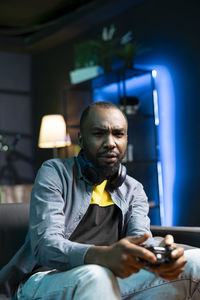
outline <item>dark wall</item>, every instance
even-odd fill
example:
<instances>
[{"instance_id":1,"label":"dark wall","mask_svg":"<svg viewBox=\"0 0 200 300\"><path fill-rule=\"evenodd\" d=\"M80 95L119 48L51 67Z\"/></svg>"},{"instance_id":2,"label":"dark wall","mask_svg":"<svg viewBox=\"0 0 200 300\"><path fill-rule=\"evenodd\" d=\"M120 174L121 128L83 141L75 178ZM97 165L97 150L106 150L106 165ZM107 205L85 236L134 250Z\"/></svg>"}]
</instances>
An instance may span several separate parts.
<instances>
[{"instance_id":1,"label":"dark wall","mask_svg":"<svg viewBox=\"0 0 200 300\"><path fill-rule=\"evenodd\" d=\"M200 150L199 135L200 87L199 83L200 79L200 41L199 36L200 22L199 13L200 5L198 0L191 0L186 2L179 0L170 0L166 1L154 0L146 1L106 22L95 27L89 32L48 51L38 54L33 57L33 84L36 118L35 142L37 138L42 115L50 113L62 113L62 91L68 80L68 72L73 69L73 44L89 37L93 37L100 33L104 25L115 24L119 34L132 30L135 38L148 50L137 58L135 63L142 65L154 65L159 64L163 61L168 61L166 66L169 70L173 81L175 100L175 122L174 126L175 138L175 177L173 193L173 213L174 225L189 225L200 226L198 212L200 208L199 196L200 192L199 183L199 156ZM42 161L51 156L50 152L46 150L37 149L38 159L38 167Z\"/></svg>"},{"instance_id":2,"label":"dark wall","mask_svg":"<svg viewBox=\"0 0 200 300\"><path fill-rule=\"evenodd\" d=\"M35 175L34 161L33 142L32 133L33 129L32 122L33 117L32 114L32 98L31 75L31 56L26 54L0 52L0 185L31 183L33 182ZM3 145L7 147L7 151L3 151Z\"/></svg>"}]
</instances>

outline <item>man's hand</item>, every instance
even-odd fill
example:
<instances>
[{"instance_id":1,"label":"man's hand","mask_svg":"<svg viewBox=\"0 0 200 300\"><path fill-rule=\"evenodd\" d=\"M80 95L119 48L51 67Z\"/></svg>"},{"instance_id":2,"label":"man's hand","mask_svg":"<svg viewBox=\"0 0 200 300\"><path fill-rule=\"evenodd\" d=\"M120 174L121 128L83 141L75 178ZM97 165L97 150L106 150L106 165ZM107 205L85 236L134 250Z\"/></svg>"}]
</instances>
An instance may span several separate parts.
<instances>
[{"instance_id":1,"label":"man's hand","mask_svg":"<svg viewBox=\"0 0 200 300\"><path fill-rule=\"evenodd\" d=\"M173 247L174 249L171 253L171 257L174 259L173 262L169 263L165 263L158 266L152 266L148 271L155 272L161 277L168 280L173 280L177 278L179 274L180 274L184 271L184 267L187 261L185 257L184 256L184 249L174 244L174 240L172 235L167 235L163 241L161 242L160 246L164 246L167 245Z\"/></svg>"},{"instance_id":2,"label":"man's hand","mask_svg":"<svg viewBox=\"0 0 200 300\"><path fill-rule=\"evenodd\" d=\"M140 236L136 236L128 237L124 238L110 246L95 246L90 248L86 254L85 259L85 264L98 264L104 266L108 268L117 276L121 278L125 278L129 276L134 273L136 273L145 266L145 262L139 259L140 258L149 262L154 263L156 259L155 255L151 252L143 247L138 245L145 242L149 238L149 233L145 233L144 235Z\"/></svg>"}]
</instances>

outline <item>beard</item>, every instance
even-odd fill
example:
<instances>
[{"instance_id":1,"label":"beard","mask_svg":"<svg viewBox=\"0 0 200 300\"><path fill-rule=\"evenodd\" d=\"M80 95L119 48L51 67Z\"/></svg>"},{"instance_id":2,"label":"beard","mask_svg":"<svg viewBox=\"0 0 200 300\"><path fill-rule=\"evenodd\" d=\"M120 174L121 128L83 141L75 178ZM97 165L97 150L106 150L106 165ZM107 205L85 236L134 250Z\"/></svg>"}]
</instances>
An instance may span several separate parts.
<instances>
[{"instance_id":1,"label":"beard","mask_svg":"<svg viewBox=\"0 0 200 300\"><path fill-rule=\"evenodd\" d=\"M122 160L118 160L113 166L109 166L96 164L96 167L102 176L106 179L110 179L115 177L118 173L119 168L121 161Z\"/></svg>"},{"instance_id":2,"label":"beard","mask_svg":"<svg viewBox=\"0 0 200 300\"><path fill-rule=\"evenodd\" d=\"M112 179L116 177L117 176L120 164L125 154L125 152L121 157L119 154L115 154L117 155L117 162L116 160L115 164L111 165L103 163L99 160L100 155L96 154L98 155L94 157L90 152L84 149L83 152L84 157L93 164L100 174L106 179Z\"/></svg>"}]
</instances>

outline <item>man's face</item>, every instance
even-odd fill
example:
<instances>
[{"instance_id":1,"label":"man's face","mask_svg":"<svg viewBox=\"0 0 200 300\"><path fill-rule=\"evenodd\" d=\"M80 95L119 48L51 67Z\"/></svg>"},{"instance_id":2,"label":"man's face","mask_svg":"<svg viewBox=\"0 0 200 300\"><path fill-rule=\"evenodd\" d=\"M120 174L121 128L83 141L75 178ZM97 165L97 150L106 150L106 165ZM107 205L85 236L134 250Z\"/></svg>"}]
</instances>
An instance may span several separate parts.
<instances>
[{"instance_id":1,"label":"man's face","mask_svg":"<svg viewBox=\"0 0 200 300\"><path fill-rule=\"evenodd\" d=\"M93 163L100 171L103 175L107 178L111 177L115 175L118 169L120 163L125 154L127 143L127 123L122 113L118 109L112 108L104 108L96 107L91 109L90 110L88 116L84 124L83 131L80 135L79 138L80 145L84 152L85 158Z\"/></svg>"}]
</instances>

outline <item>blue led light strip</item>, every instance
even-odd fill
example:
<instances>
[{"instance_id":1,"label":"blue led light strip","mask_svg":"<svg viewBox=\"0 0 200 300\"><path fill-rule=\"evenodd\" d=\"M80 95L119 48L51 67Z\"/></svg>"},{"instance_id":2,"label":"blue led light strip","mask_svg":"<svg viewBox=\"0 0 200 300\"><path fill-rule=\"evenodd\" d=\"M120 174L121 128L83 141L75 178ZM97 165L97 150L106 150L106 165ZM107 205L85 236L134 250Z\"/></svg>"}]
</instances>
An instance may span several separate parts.
<instances>
[{"instance_id":1,"label":"blue led light strip","mask_svg":"<svg viewBox=\"0 0 200 300\"><path fill-rule=\"evenodd\" d=\"M163 185L162 170L162 166L160 161L158 161L157 164L158 180L159 195L160 209L160 215L161 225L164 224L164 204L163 189Z\"/></svg>"},{"instance_id":2,"label":"blue led light strip","mask_svg":"<svg viewBox=\"0 0 200 300\"><path fill-rule=\"evenodd\" d=\"M157 103L157 108L159 119L158 133L159 141L159 161L157 166L158 172L158 179L160 199L160 205L161 225L168 226L172 226L173 208L174 203L173 202L174 176L175 178L175 150L174 123L174 105L175 101L173 84L170 72L166 67L159 65L156 66L157 76L153 76L154 80L154 85L157 91L156 99ZM156 117L156 112L155 113L155 119Z\"/></svg>"},{"instance_id":3,"label":"blue led light strip","mask_svg":"<svg viewBox=\"0 0 200 300\"><path fill-rule=\"evenodd\" d=\"M154 111L154 117L155 125L157 126L159 125L159 121L158 106L158 96L157 91L155 88L153 91L153 95Z\"/></svg>"}]
</instances>

